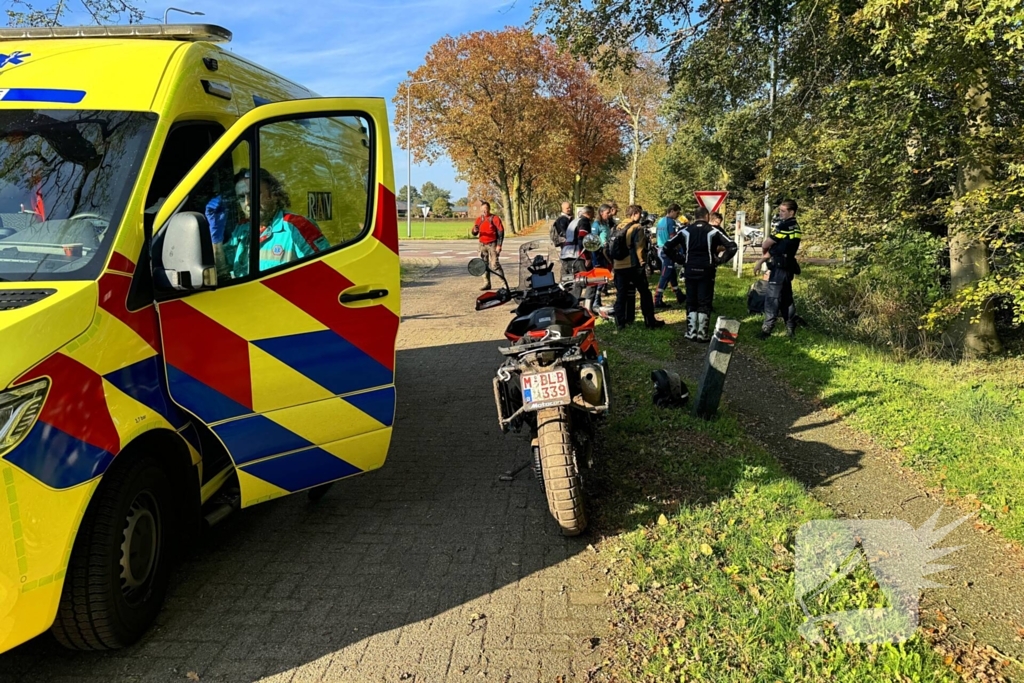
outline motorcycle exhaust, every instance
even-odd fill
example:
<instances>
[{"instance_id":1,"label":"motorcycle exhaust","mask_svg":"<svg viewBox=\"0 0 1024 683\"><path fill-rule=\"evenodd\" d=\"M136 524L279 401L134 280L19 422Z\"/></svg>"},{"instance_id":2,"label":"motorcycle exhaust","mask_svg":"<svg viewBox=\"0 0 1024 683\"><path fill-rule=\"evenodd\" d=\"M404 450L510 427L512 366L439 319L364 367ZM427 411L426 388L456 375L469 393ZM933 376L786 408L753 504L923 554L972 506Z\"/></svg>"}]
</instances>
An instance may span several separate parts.
<instances>
[{"instance_id":1,"label":"motorcycle exhaust","mask_svg":"<svg viewBox=\"0 0 1024 683\"><path fill-rule=\"evenodd\" d=\"M580 370L580 388L581 394L585 401L592 405L598 406L604 404L604 397L603 374L600 367L590 364L582 366Z\"/></svg>"}]
</instances>

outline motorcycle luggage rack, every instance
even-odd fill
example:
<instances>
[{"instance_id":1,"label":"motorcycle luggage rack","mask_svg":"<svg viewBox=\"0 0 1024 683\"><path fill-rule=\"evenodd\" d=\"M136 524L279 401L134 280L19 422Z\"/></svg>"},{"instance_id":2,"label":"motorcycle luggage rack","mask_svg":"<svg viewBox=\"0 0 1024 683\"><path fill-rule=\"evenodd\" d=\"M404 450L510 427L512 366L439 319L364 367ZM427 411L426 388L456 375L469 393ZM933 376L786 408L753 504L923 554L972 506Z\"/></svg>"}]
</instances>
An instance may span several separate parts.
<instances>
[{"instance_id":1,"label":"motorcycle luggage rack","mask_svg":"<svg viewBox=\"0 0 1024 683\"><path fill-rule=\"evenodd\" d=\"M543 349L555 346L564 346L570 344L578 345L584 341L589 332L584 332L569 338L544 339L526 344L514 345L499 348L500 353L505 356L511 356Z\"/></svg>"},{"instance_id":2,"label":"motorcycle luggage rack","mask_svg":"<svg viewBox=\"0 0 1024 683\"><path fill-rule=\"evenodd\" d=\"M601 374L603 395L604 401L600 404L591 404L578 394L572 397L571 405L600 414L607 412L609 408L609 396L607 376L604 363L598 364ZM507 418L503 417L503 410L499 409L499 426L503 433L507 433L514 422L529 411L523 405ZM493 380L493 386L496 402L499 406L504 407L504 403L501 399L501 390L499 386L499 380L496 376Z\"/></svg>"}]
</instances>

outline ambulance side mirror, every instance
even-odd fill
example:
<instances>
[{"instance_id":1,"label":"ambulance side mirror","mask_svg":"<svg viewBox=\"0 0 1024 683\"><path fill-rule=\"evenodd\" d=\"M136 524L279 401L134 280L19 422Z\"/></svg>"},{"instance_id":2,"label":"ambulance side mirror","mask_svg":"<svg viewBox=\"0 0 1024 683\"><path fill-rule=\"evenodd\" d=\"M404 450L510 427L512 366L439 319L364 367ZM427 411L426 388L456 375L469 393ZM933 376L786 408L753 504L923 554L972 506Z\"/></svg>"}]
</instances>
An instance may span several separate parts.
<instances>
[{"instance_id":1,"label":"ambulance side mirror","mask_svg":"<svg viewBox=\"0 0 1024 683\"><path fill-rule=\"evenodd\" d=\"M164 290L195 291L217 287L216 263L209 223L203 214L195 212L179 212L173 216L154 237L152 251L154 281L157 287Z\"/></svg>"}]
</instances>

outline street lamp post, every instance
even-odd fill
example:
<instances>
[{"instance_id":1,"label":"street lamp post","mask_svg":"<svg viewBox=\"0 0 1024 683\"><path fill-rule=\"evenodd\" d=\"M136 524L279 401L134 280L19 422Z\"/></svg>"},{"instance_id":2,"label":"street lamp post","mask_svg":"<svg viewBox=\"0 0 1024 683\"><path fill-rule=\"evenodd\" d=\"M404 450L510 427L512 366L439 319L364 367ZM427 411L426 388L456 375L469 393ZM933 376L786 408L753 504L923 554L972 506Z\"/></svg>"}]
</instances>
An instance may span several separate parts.
<instances>
[{"instance_id":1,"label":"street lamp post","mask_svg":"<svg viewBox=\"0 0 1024 683\"><path fill-rule=\"evenodd\" d=\"M438 79L428 79L423 81L413 82L407 84L407 182L406 190L407 218L407 238L411 238L411 134L411 87L415 85L428 83L436 81Z\"/></svg>"},{"instance_id":2,"label":"street lamp post","mask_svg":"<svg viewBox=\"0 0 1024 683\"><path fill-rule=\"evenodd\" d=\"M169 12L174 11L194 16L204 16L204 12L198 11L192 11L174 7L170 7L165 10L163 23L166 24L168 23L168 16Z\"/></svg>"}]
</instances>

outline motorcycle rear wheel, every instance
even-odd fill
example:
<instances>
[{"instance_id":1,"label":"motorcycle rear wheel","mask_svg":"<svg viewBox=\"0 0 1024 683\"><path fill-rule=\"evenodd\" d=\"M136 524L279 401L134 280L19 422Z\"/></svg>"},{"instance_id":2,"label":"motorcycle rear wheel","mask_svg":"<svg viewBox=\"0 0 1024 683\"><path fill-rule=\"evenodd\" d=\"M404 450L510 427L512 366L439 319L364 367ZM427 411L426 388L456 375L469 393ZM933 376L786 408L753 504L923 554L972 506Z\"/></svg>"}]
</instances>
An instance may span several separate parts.
<instances>
[{"instance_id":1,"label":"motorcycle rear wheel","mask_svg":"<svg viewBox=\"0 0 1024 683\"><path fill-rule=\"evenodd\" d=\"M565 536L576 536L583 532L587 526L581 482L573 448L569 410L566 406L540 410L537 414L539 450L545 491L550 511Z\"/></svg>"}]
</instances>

